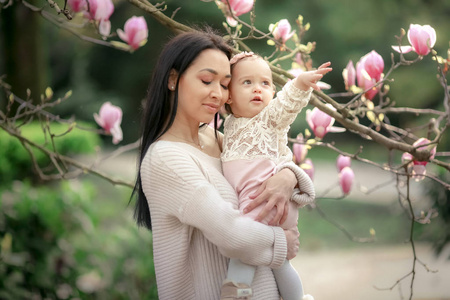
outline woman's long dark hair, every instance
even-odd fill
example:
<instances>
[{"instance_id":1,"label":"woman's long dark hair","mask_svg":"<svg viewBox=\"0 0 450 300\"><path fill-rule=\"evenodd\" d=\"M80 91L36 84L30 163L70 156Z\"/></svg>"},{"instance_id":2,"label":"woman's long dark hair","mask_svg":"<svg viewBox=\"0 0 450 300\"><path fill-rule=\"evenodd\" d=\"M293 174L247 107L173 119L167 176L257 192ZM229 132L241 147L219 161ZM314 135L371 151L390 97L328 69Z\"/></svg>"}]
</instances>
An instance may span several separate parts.
<instances>
[{"instance_id":1,"label":"woman's long dark hair","mask_svg":"<svg viewBox=\"0 0 450 300\"><path fill-rule=\"evenodd\" d=\"M231 55L231 49L224 39L216 34L210 29L205 30L183 33L177 36L168 42L163 49L155 66L149 87L147 99L144 108L144 116L142 124L142 136L137 177L134 189L131 197L137 194L137 201L135 206L134 217L139 226L144 226L150 230L152 229L151 218L148 203L142 187L141 178L139 170L146 153L151 144L164 134L172 125L177 111L178 99L178 86L179 78L199 55L203 50L210 49L216 49L225 53L229 60ZM168 84L170 73L173 68L178 74L174 95L172 97L168 88Z\"/></svg>"}]
</instances>

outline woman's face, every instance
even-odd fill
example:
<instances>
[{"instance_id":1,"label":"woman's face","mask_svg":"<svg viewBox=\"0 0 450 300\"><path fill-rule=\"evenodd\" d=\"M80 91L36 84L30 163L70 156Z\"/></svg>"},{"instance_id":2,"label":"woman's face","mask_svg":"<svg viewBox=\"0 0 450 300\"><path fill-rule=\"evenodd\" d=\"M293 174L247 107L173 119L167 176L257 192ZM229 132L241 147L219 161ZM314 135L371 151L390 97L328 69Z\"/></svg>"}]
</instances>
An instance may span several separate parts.
<instances>
[{"instance_id":1,"label":"woman's face","mask_svg":"<svg viewBox=\"0 0 450 300\"><path fill-rule=\"evenodd\" d=\"M182 118L188 123L209 123L228 98L228 85L231 79L229 61L227 57L222 51L214 49L208 49L203 51L199 55L180 77L179 81L177 118Z\"/></svg>"}]
</instances>

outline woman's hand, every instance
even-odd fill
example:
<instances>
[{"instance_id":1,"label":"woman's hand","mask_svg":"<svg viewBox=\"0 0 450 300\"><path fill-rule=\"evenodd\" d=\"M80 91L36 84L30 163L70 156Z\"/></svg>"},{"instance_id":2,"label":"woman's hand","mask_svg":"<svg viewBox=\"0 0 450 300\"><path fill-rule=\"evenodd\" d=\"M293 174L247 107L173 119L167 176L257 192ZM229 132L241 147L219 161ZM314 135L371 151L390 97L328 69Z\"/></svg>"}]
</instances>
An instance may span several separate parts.
<instances>
[{"instance_id":1,"label":"woman's hand","mask_svg":"<svg viewBox=\"0 0 450 300\"><path fill-rule=\"evenodd\" d=\"M268 224L277 226L284 223L287 218L289 210L289 205L287 205L290 200L294 189L297 183L296 177L292 171L286 168L275 174L264 182L253 195L249 196L254 200L244 209L244 213L247 213L263 203L267 202L264 207L255 219L256 221L260 221L266 217L273 207L276 207L277 211L275 216Z\"/></svg>"},{"instance_id":2,"label":"woman's hand","mask_svg":"<svg viewBox=\"0 0 450 300\"><path fill-rule=\"evenodd\" d=\"M293 227L293 228L287 230L283 230L286 236L287 248L287 254L286 258L289 260L295 258L298 252L300 243L299 238L300 234L297 227Z\"/></svg>"}]
</instances>

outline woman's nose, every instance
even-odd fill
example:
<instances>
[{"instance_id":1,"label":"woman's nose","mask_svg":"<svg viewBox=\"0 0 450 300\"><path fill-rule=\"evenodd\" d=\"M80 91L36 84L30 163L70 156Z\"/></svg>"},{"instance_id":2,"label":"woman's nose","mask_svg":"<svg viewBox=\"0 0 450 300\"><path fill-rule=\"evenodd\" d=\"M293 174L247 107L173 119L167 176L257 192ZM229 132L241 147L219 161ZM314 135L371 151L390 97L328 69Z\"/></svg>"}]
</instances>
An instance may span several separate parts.
<instances>
[{"instance_id":1,"label":"woman's nose","mask_svg":"<svg viewBox=\"0 0 450 300\"><path fill-rule=\"evenodd\" d=\"M211 96L214 98L221 99L223 93L220 85L215 85L212 90L211 92Z\"/></svg>"}]
</instances>

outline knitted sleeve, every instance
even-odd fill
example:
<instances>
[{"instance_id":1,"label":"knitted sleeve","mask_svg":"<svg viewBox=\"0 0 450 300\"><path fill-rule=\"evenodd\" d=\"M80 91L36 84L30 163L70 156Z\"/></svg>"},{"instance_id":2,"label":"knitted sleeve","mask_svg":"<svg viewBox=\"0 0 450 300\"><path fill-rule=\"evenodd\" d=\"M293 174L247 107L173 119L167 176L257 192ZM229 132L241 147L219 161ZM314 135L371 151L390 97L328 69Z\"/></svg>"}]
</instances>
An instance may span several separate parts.
<instances>
[{"instance_id":1,"label":"knitted sleeve","mask_svg":"<svg viewBox=\"0 0 450 300\"><path fill-rule=\"evenodd\" d=\"M143 161L146 165L141 167L141 175L143 179L142 185L150 185L152 189L148 190L149 196L154 203L150 207L157 207L165 212L152 212L152 218L154 213L164 213L167 218L176 218L182 223L199 229L208 240L217 246L219 250L224 256L238 258L247 264L256 265L265 265L275 269L281 265L285 259L287 252L286 240L283 230L278 227L267 226L241 215L231 202L225 201L216 188L211 182L212 178L207 178L200 158L176 147L160 147L151 151L151 159ZM234 192L232 197L237 197ZM227 183L224 177L223 182Z\"/></svg>"},{"instance_id":2,"label":"knitted sleeve","mask_svg":"<svg viewBox=\"0 0 450 300\"><path fill-rule=\"evenodd\" d=\"M303 169L302 169L293 162L288 162L278 166L278 170L281 170L285 168L289 169L296 175L298 183L298 188L294 189L293 196L292 194L291 200L295 201L301 208L306 205L314 202L315 198L315 191L314 186L310 178Z\"/></svg>"}]
</instances>

